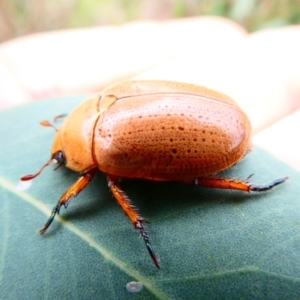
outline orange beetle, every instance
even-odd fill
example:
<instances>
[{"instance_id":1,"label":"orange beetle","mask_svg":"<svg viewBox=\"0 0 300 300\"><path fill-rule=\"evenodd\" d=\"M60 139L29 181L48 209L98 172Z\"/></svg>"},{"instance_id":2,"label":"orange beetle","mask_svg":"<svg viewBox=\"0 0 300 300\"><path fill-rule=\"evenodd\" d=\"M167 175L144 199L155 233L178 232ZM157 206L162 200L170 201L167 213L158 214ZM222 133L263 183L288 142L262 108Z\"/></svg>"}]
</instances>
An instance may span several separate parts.
<instances>
[{"instance_id":1,"label":"orange beetle","mask_svg":"<svg viewBox=\"0 0 300 300\"><path fill-rule=\"evenodd\" d=\"M285 181L287 178L278 179L267 185L257 186L245 181L213 177L212 175L230 167L239 161L245 154L249 146L251 127L249 120L245 114L230 97L204 87L185 83L165 81L129 81L115 84L105 89L98 95L85 101L75 108L66 118L54 138L50 159L36 174L23 176L21 180L30 180L40 174L43 168L53 162L63 165L81 174L78 180L62 195L47 222L40 232L44 234L63 204L66 208L71 198L79 194L92 179L98 169L107 175L108 185L115 198L134 226L140 232L148 251L156 267L159 268L158 260L143 224L144 220L136 211L118 184L119 178L139 178L158 181L180 181L207 187L251 191L265 191ZM46 121L42 121L43 126L53 126Z\"/></svg>"}]
</instances>

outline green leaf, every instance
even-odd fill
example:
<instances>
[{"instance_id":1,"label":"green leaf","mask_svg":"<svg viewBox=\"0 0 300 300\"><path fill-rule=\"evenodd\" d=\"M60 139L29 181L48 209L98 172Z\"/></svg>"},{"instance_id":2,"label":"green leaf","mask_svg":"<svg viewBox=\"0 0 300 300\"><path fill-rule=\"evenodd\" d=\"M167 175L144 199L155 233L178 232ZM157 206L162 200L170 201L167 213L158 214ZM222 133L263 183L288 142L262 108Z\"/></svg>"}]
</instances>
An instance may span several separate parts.
<instances>
[{"instance_id":1,"label":"green leaf","mask_svg":"<svg viewBox=\"0 0 300 300\"><path fill-rule=\"evenodd\" d=\"M215 190L169 182L164 183L136 180L121 182L122 187L139 210L140 214L152 221L147 226L154 248L161 260L161 270L157 270L152 263L142 241L114 200L108 189L105 175L99 173L87 189L70 202L67 211L63 208L47 232L42 236L37 233L44 224L61 194L74 182L78 174L63 168L53 172L49 166L33 182L29 189L21 191L17 189L19 176L35 173L49 158L51 145L54 132L52 128L43 128L37 124L42 119L52 120L54 116L70 111L83 97L66 98L39 102L0 112L0 221L0 290L2 299L205 299L300 299L300 228L299 173L259 149L254 149L238 164L221 175L244 179L253 173L252 183L263 184L284 176L291 177L287 182L266 193L246 193L234 191ZM143 283L143 290L137 294L129 293L124 286L133 280Z\"/></svg>"}]
</instances>

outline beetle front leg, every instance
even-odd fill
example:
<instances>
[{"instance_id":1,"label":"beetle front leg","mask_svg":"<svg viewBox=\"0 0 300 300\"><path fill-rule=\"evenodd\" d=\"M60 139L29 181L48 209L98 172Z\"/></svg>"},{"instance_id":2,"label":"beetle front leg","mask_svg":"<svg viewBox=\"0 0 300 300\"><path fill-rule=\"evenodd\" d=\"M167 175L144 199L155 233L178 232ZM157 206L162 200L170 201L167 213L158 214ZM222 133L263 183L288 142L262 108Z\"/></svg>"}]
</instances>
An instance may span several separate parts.
<instances>
[{"instance_id":1,"label":"beetle front leg","mask_svg":"<svg viewBox=\"0 0 300 300\"><path fill-rule=\"evenodd\" d=\"M120 206L132 223L135 229L139 230L140 233L143 239L150 256L153 261L155 265L159 270L160 267L158 261L158 259L155 253L151 244L149 236L143 224L145 220L138 214L127 196L120 187L117 183L117 182L108 177L108 184L112 193Z\"/></svg>"},{"instance_id":2,"label":"beetle front leg","mask_svg":"<svg viewBox=\"0 0 300 300\"><path fill-rule=\"evenodd\" d=\"M186 182L205 187L224 189L241 190L241 191L252 192L250 191L260 192L269 190L278 185L282 183L288 179L288 177L286 177L275 180L268 184L264 185L259 185L251 184L248 180L251 176L249 176L248 179L244 181L236 179L220 178L213 177L201 178L193 179L195 180L185 181Z\"/></svg>"},{"instance_id":3,"label":"beetle front leg","mask_svg":"<svg viewBox=\"0 0 300 300\"><path fill-rule=\"evenodd\" d=\"M48 220L44 226L40 231L42 235L48 228L51 224L54 219L56 214L59 214L60 209L63 204L66 209L72 198L77 196L88 184L93 178L97 170L96 166L95 168L90 169L87 171L83 172L79 178L75 181L75 183L70 186L61 197L58 202L53 209L51 214Z\"/></svg>"}]
</instances>

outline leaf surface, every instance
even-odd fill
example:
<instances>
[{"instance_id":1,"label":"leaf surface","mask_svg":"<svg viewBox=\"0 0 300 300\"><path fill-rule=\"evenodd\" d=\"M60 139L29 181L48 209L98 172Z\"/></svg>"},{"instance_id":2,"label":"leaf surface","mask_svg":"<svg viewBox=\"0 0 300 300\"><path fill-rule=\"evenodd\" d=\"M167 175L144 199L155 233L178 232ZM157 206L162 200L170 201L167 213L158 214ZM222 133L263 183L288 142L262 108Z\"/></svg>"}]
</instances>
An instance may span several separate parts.
<instances>
[{"instance_id":1,"label":"leaf surface","mask_svg":"<svg viewBox=\"0 0 300 300\"><path fill-rule=\"evenodd\" d=\"M52 120L54 116L69 112L84 97L71 97L37 102L0 113L0 280L1 299L200 299L300 299L300 226L299 173L256 147L241 162L222 174L224 176L245 179L253 172L252 183L264 184L277 178L289 176L289 181L268 192L251 194L234 191L215 190L169 182L162 183L136 180L121 182L122 186L142 216L152 222L147 226L154 248L161 260L161 271L154 267L141 240L108 191L105 175L99 173L87 189L70 202L67 211L63 208L47 232L42 236L37 233L43 226L60 196L77 178L78 174L63 168L53 172L51 167L46 168L32 183L30 188L22 191L17 189L20 176L36 172L49 158L54 129L39 127L38 122L44 119ZM131 281L143 282L143 290L137 294L129 293L124 286Z\"/></svg>"}]
</instances>

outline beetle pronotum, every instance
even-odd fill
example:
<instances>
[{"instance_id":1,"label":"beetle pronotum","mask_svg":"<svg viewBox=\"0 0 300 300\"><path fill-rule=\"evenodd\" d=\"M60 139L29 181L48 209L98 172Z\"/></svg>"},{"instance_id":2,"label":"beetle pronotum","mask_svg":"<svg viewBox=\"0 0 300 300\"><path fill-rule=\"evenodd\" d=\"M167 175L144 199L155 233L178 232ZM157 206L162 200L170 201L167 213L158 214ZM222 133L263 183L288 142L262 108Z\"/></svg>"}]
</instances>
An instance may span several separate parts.
<instances>
[{"instance_id":1,"label":"beetle pronotum","mask_svg":"<svg viewBox=\"0 0 300 300\"><path fill-rule=\"evenodd\" d=\"M246 115L231 98L221 93L200 86L184 83L165 81L128 81L115 84L103 90L100 94L85 101L75 108L65 119L55 136L50 159L36 174L23 176L21 180L29 180L39 175L44 167L54 162L80 173L79 179L62 195L45 225L40 231L41 235L45 232L62 206L66 208L71 198L79 194L93 178L98 169L107 175L108 185L113 195L136 229L140 232L149 253L156 267L159 268L158 260L144 226L144 219L139 215L118 183L119 178L138 178L159 181L179 181L206 187L260 192L268 190L285 181L287 177L276 180L266 185L256 185L240 180L214 177L213 175L237 163L245 154L248 149L251 130L250 122ZM48 121L42 121L43 126L52 126Z\"/></svg>"}]
</instances>

